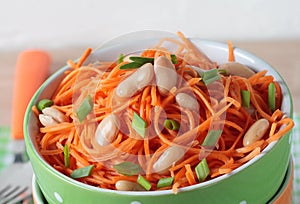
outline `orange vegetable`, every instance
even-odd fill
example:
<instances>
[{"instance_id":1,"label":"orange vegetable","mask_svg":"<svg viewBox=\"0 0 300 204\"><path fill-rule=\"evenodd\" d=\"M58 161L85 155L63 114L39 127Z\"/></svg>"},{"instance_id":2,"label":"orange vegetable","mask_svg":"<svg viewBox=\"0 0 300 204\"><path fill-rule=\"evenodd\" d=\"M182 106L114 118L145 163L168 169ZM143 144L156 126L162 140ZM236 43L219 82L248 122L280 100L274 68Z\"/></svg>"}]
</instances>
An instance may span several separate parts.
<instances>
[{"instance_id":1,"label":"orange vegetable","mask_svg":"<svg viewBox=\"0 0 300 204\"><path fill-rule=\"evenodd\" d=\"M50 64L50 57L48 53L44 51L40 50L27 50L21 53L20 53L17 59L15 70L14 81L13 95L12 104L12 121L11 119L12 137L15 139L23 139L23 120L27 106L29 102L33 95L48 76L49 72Z\"/></svg>"}]
</instances>

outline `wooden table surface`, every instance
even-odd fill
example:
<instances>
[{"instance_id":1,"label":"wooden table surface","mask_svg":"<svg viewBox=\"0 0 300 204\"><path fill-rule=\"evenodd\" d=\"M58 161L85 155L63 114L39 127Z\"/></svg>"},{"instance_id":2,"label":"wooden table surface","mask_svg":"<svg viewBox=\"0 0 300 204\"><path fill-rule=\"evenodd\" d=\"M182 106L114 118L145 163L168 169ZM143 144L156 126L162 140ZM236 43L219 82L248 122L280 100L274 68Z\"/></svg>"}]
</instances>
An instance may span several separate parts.
<instances>
[{"instance_id":1,"label":"wooden table surface","mask_svg":"<svg viewBox=\"0 0 300 204\"><path fill-rule=\"evenodd\" d=\"M268 41L256 42L258 41L250 42L234 42L235 46L251 52L262 58L274 67L283 77L287 83L292 93L294 104L294 112L300 112L300 88L299 90L300 82L300 40L292 40L290 41ZM15 51L0 51L0 92L1 90L0 99L0 126L9 126L11 119L11 113L12 95L14 75L14 70L17 57L21 50L17 50ZM47 50L50 54L52 58L51 73L63 66L68 59L75 59L80 56L85 49L85 47L70 47L68 48Z\"/></svg>"}]
</instances>

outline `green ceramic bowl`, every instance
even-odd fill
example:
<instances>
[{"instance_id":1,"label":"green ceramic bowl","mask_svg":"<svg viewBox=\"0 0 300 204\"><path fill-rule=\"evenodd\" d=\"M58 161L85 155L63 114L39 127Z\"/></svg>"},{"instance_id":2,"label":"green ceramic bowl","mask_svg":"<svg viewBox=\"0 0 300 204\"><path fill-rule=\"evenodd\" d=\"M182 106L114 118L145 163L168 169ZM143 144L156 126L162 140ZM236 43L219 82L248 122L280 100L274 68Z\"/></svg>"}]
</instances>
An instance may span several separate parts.
<instances>
[{"instance_id":1,"label":"green ceramic bowl","mask_svg":"<svg viewBox=\"0 0 300 204\"><path fill-rule=\"evenodd\" d=\"M280 187L276 193L268 203L273 204L287 204L292 203L293 183L293 166L292 157L291 159L288 168L283 181ZM32 182L33 200L34 204L46 204L47 202L44 196L36 179L35 175L33 175Z\"/></svg>"},{"instance_id":2,"label":"green ceramic bowl","mask_svg":"<svg viewBox=\"0 0 300 204\"><path fill-rule=\"evenodd\" d=\"M36 136L39 130L37 119L31 111L31 107L41 98L50 98L63 77L63 73L70 68L64 67L49 78L39 89L33 97L28 107L24 121L24 131L27 151L32 164L37 181L45 197L49 203L70 203L74 204L78 203L125 204L151 204L155 203L174 204L187 204L204 203L211 204L215 203L230 204L238 204L267 203L278 190L284 178L288 165L290 156L291 138L290 133L281 138L279 141L271 143L261 154L229 174L221 176L212 180L180 189L176 196L171 190L143 192L132 192L101 189L81 183L66 176L60 173L50 166L42 157L37 150ZM111 42L107 43L91 55L88 60L93 61L96 59L110 60L117 59L120 53L129 53L147 48L156 44L163 35L149 32L145 35L140 33L119 38ZM236 61L240 62L252 68L257 71L267 69L269 74L274 76L276 80L280 82L284 96L282 104L283 111L290 117L292 117L292 99L290 93L286 84L278 72L267 63L258 57L242 49L236 48L235 53ZM226 63L228 54L227 44L197 39L191 39L193 43L201 49L209 58L219 63Z\"/></svg>"}]
</instances>

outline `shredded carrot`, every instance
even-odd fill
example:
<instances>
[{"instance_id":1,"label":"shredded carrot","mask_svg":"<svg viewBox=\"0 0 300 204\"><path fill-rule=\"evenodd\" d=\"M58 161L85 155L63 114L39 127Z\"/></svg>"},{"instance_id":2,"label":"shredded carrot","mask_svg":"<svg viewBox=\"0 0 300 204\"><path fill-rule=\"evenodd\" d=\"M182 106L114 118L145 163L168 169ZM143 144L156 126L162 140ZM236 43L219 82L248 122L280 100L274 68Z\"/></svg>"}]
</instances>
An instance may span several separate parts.
<instances>
[{"instance_id":1,"label":"shredded carrot","mask_svg":"<svg viewBox=\"0 0 300 204\"><path fill-rule=\"evenodd\" d=\"M76 64L76 68L77 68L81 67L84 62L90 54L92 51L92 49L91 48L87 48L86 50L80 58L78 62Z\"/></svg>"},{"instance_id":2,"label":"shredded carrot","mask_svg":"<svg viewBox=\"0 0 300 204\"><path fill-rule=\"evenodd\" d=\"M189 183L189 185L191 185L196 184L196 180L194 176L194 174L191 168L190 164L186 164L185 167L186 168L186 172L185 174L187 179Z\"/></svg>"},{"instance_id":3,"label":"shredded carrot","mask_svg":"<svg viewBox=\"0 0 300 204\"><path fill-rule=\"evenodd\" d=\"M259 154L260 154L261 150L261 149L260 147L256 147L255 149L246 156L241 159L237 160L237 163L244 163L250 160Z\"/></svg>"},{"instance_id":4,"label":"shredded carrot","mask_svg":"<svg viewBox=\"0 0 300 204\"><path fill-rule=\"evenodd\" d=\"M203 68L204 69L211 69L215 67L215 65L210 59L197 49L195 45L180 32L177 32L178 37L179 36L186 46L186 49L189 51L187 56L192 56L192 61L188 60L186 60L192 64L195 59L195 64Z\"/></svg>"},{"instance_id":5,"label":"shredded carrot","mask_svg":"<svg viewBox=\"0 0 300 204\"><path fill-rule=\"evenodd\" d=\"M37 116L39 115L39 109L38 111L37 106L33 105L35 106L32 106L32 109L31 109L33 113Z\"/></svg>"},{"instance_id":6,"label":"shredded carrot","mask_svg":"<svg viewBox=\"0 0 300 204\"><path fill-rule=\"evenodd\" d=\"M271 128L269 133L269 137L272 137L274 134L276 130L277 124L275 121L273 124L272 122Z\"/></svg>"},{"instance_id":7,"label":"shredded carrot","mask_svg":"<svg viewBox=\"0 0 300 204\"><path fill-rule=\"evenodd\" d=\"M116 95L116 91L122 81L133 74L136 69L126 70L119 68L125 64L129 64L126 60L118 64L114 62L102 62L82 66L92 51L89 47L76 63L70 59L67 63L70 67L51 98L54 102L53 107L66 116L68 120L51 126L41 127L36 139L40 153L50 165L62 173L69 176L75 169L90 165L96 166L90 175L78 180L87 184L102 188L116 189L115 183L120 180L137 182L137 174L145 174L145 178L152 184L151 190L157 190L156 185L161 178L174 177L173 185L161 189L171 189L175 194L179 192L180 188L198 183L195 168L202 159L206 158L210 171L206 181L231 172L251 160L265 149L269 143L278 140L290 131L294 125L293 120L285 116L281 109L281 103L283 98L280 84L264 70L256 73L250 79L237 76L221 76L221 80L214 82L209 86L205 86L198 74L190 65L195 65L205 69L210 69L217 66L187 38L179 31L180 40L168 38L161 39L158 45L143 51L139 56L157 59L159 55L164 55L170 60L171 53L175 55L178 60L174 70L178 76L177 84L173 86L167 95L160 93L154 79L147 85L138 89L131 98L122 98ZM98 126L109 114L114 114L120 120L117 126L118 130L108 145L100 146L95 135ZM244 147L242 139L246 131L256 120L265 117L270 123L270 127L262 139ZM182 158L175 158L163 172L155 172L154 167L160 160L165 151L172 146L176 146L185 151ZM192 110L179 104L175 96L179 93L185 93L193 97L198 104L200 111ZM77 110L89 94L92 98L92 109L81 124L77 118ZM123 162L136 163L142 170L129 176L117 171L114 166ZM267 89L270 82L275 84L276 94L276 109L273 113L268 109ZM219 137L215 142L216 146L208 147L202 145L211 130L222 130ZM253 113L242 106L241 90L248 90L250 94L250 102L253 109ZM70 150L70 165L67 169L64 165L64 148L67 143ZM137 113L143 126L141 132L133 126L133 116ZM233 44L228 40L228 61L235 61ZM167 128L164 123L166 119L177 121L179 125L174 129ZM179 48L173 53L163 46L164 42L172 43ZM31 110L37 118L40 113L34 105Z\"/></svg>"},{"instance_id":8,"label":"shredded carrot","mask_svg":"<svg viewBox=\"0 0 300 204\"><path fill-rule=\"evenodd\" d=\"M68 60L67 63L67 65L71 68L76 68L76 63L72 60Z\"/></svg>"},{"instance_id":9,"label":"shredded carrot","mask_svg":"<svg viewBox=\"0 0 300 204\"><path fill-rule=\"evenodd\" d=\"M142 53L141 54L142 58L143 57L155 58L154 57L156 53L156 50L154 49L148 49L146 50Z\"/></svg>"},{"instance_id":10,"label":"shredded carrot","mask_svg":"<svg viewBox=\"0 0 300 204\"><path fill-rule=\"evenodd\" d=\"M227 41L228 47L228 55L229 53L228 57L228 61L230 62L234 62L235 60L234 53L234 49L231 41L229 40Z\"/></svg>"}]
</instances>

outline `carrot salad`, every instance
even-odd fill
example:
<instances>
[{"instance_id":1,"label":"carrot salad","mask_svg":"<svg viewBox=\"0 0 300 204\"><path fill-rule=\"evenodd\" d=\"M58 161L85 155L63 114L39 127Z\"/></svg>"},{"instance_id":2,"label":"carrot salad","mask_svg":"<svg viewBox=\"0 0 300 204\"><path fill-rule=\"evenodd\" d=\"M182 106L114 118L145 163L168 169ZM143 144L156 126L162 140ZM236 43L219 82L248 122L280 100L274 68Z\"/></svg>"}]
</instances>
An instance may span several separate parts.
<instances>
[{"instance_id":1,"label":"carrot salad","mask_svg":"<svg viewBox=\"0 0 300 204\"><path fill-rule=\"evenodd\" d=\"M164 38L155 46L137 54L128 56L122 54L113 62L104 62L86 63L86 59L92 51L89 47L77 62L67 61L70 67L51 99L42 99L33 109L40 121L40 134L36 137L40 153L49 164L60 172L81 182L101 188L117 190L161 190L172 189L175 194L180 188L207 181L231 172L257 156L272 142L278 140L291 130L295 123L281 111L282 94L280 85L273 76L267 75L267 71L254 72L248 77L233 73L210 59L179 31L179 39ZM228 64L233 63L246 67L235 61L233 44L228 40ZM163 46L165 42L172 43L178 47L176 51L171 52ZM265 129L261 131L254 127L255 123L264 120ZM250 136L253 130L258 137Z\"/></svg>"}]
</instances>

